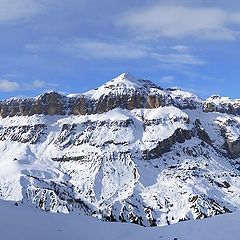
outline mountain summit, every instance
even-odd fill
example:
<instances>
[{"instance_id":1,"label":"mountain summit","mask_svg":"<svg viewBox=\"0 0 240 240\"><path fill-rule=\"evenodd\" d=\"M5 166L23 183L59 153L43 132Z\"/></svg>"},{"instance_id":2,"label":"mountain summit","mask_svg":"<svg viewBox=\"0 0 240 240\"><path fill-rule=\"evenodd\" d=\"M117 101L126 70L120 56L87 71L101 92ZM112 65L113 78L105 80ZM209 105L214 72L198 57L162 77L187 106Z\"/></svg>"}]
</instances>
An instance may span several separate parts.
<instances>
[{"instance_id":1,"label":"mountain summit","mask_svg":"<svg viewBox=\"0 0 240 240\"><path fill-rule=\"evenodd\" d=\"M0 106L0 199L20 202L27 205L33 205L45 211L69 213L73 212L90 215L106 221L130 222L146 226L166 225L190 219L200 219L238 210L240 205L240 101L216 96L203 100L193 94L176 88L163 89L148 80L138 79L124 73L96 89L83 94L64 96L55 92L45 93L35 98L2 100Z\"/></svg>"}]
</instances>

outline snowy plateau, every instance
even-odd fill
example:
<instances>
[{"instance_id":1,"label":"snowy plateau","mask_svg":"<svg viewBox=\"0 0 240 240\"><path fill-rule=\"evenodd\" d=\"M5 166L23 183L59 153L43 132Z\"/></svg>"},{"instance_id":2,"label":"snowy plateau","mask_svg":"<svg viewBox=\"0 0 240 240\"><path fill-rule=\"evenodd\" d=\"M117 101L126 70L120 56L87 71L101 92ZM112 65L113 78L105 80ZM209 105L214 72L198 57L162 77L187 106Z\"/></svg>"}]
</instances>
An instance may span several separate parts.
<instances>
[{"instance_id":1,"label":"snowy plateau","mask_svg":"<svg viewBox=\"0 0 240 240\"><path fill-rule=\"evenodd\" d=\"M189 221L162 227L158 227L146 228L132 224L118 223L102 222L91 217L72 214L55 214L39 212L38 210L23 206L16 206L11 202L6 202L0 201L0 211L1 215L0 222L0 236L2 240L40 240L47 239L68 240L235 240L239 238L240 232L239 224L240 212L236 213L223 215L199 221Z\"/></svg>"},{"instance_id":2,"label":"snowy plateau","mask_svg":"<svg viewBox=\"0 0 240 240\"><path fill-rule=\"evenodd\" d=\"M196 239L238 239L240 224L239 216L240 202L240 100L214 95L204 100L193 94L177 88L164 89L147 80L137 79L129 74L124 73L98 88L84 93L65 96L55 92L48 92L34 98L21 99L17 98L0 101L0 238L11 239L21 239L16 237L17 232L24 235L23 239L40 239L36 232L52 227L49 239L68 239L84 239ZM102 223L89 216L106 221L123 223ZM83 238L70 238L74 231ZM201 221L187 221L196 219L205 219ZM17 230L9 233L9 228ZM199 230L199 238L195 236ZM140 225L122 224L133 223Z\"/></svg>"}]
</instances>

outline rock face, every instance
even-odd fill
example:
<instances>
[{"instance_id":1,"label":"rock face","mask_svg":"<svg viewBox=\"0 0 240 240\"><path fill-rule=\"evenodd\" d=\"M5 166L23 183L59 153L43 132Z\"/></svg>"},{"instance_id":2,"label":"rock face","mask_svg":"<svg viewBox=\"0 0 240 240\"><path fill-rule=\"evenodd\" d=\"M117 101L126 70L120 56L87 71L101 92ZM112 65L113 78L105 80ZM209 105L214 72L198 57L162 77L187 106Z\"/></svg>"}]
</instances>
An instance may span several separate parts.
<instances>
[{"instance_id":1,"label":"rock face","mask_svg":"<svg viewBox=\"0 0 240 240\"><path fill-rule=\"evenodd\" d=\"M4 117L23 116L31 116L35 114L54 115L65 115L67 112L67 107L66 105L67 101L66 97L63 96L55 92L50 92L48 93L42 94L42 95L34 99L15 99L5 100L0 102L0 111L1 117L6 118Z\"/></svg>"},{"instance_id":2,"label":"rock face","mask_svg":"<svg viewBox=\"0 0 240 240\"><path fill-rule=\"evenodd\" d=\"M32 204L45 211L87 214L106 221L130 222L146 226L166 225L190 219L199 219L233 211L240 208L240 119L236 104L237 100L232 100L231 106L222 100L217 106L214 98L203 101L193 94L177 89L163 89L148 81L134 78L127 74L123 74L98 88L83 94L66 96L53 92L47 93L31 99L14 99L1 101L0 106L1 117L0 124L0 199L18 201L24 204Z\"/></svg>"},{"instance_id":3,"label":"rock face","mask_svg":"<svg viewBox=\"0 0 240 240\"><path fill-rule=\"evenodd\" d=\"M206 112L217 112L231 114L236 115L240 115L240 99L237 99L233 100L227 97L221 97L217 95L213 95L204 102L203 109Z\"/></svg>"}]
</instances>

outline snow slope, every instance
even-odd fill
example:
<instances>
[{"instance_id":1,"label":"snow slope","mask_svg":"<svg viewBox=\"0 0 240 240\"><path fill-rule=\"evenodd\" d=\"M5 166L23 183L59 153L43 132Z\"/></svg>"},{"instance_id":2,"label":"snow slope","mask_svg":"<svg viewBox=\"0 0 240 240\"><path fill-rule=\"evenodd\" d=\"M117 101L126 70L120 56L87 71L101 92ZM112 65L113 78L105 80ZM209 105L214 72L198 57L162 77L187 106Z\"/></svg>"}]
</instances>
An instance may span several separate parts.
<instances>
[{"instance_id":1,"label":"snow slope","mask_svg":"<svg viewBox=\"0 0 240 240\"><path fill-rule=\"evenodd\" d=\"M26 208L22 206L16 206L11 202L6 202L0 201L0 211L1 215L0 220L0 236L2 240L33 240L31 239L40 240L44 239L73 240L79 239L96 240L156 240L160 239L165 240L172 240L176 239L183 240L236 240L240 234L240 213L229 214L200 221L190 221L169 226L164 227L146 228L135 225L123 223L106 223L98 221L93 218L85 216L60 214L53 214L40 212L32 208Z\"/></svg>"}]
</instances>

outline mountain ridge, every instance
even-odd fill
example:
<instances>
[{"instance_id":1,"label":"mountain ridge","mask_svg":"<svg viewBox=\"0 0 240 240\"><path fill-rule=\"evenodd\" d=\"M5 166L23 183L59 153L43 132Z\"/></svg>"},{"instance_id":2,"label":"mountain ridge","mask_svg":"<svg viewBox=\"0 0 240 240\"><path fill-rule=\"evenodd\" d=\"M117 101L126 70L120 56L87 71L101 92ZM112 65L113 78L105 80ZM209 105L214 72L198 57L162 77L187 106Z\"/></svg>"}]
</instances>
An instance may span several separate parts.
<instances>
[{"instance_id":1,"label":"mountain ridge","mask_svg":"<svg viewBox=\"0 0 240 240\"><path fill-rule=\"evenodd\" d=\"M231 114L240 115L240 100L238 99L232 100L228 98L223 98L214 96L202 101L198 96L180 89L164 89L160 87L148 80L138 79L127 73L124 73L96 89L81 94L69 95L65 96L53 91L44 93L34 98L14 98L0 101L0 113L1 117L14 116L30 116L35 114L56 115L80 115L102 113L118 107L131 110L135 108L156 108L162 106L166 106L173 105L182 109L189 109L202 107L205 112L211 111L224 112Z\"/></svg>"}]
</instances>

